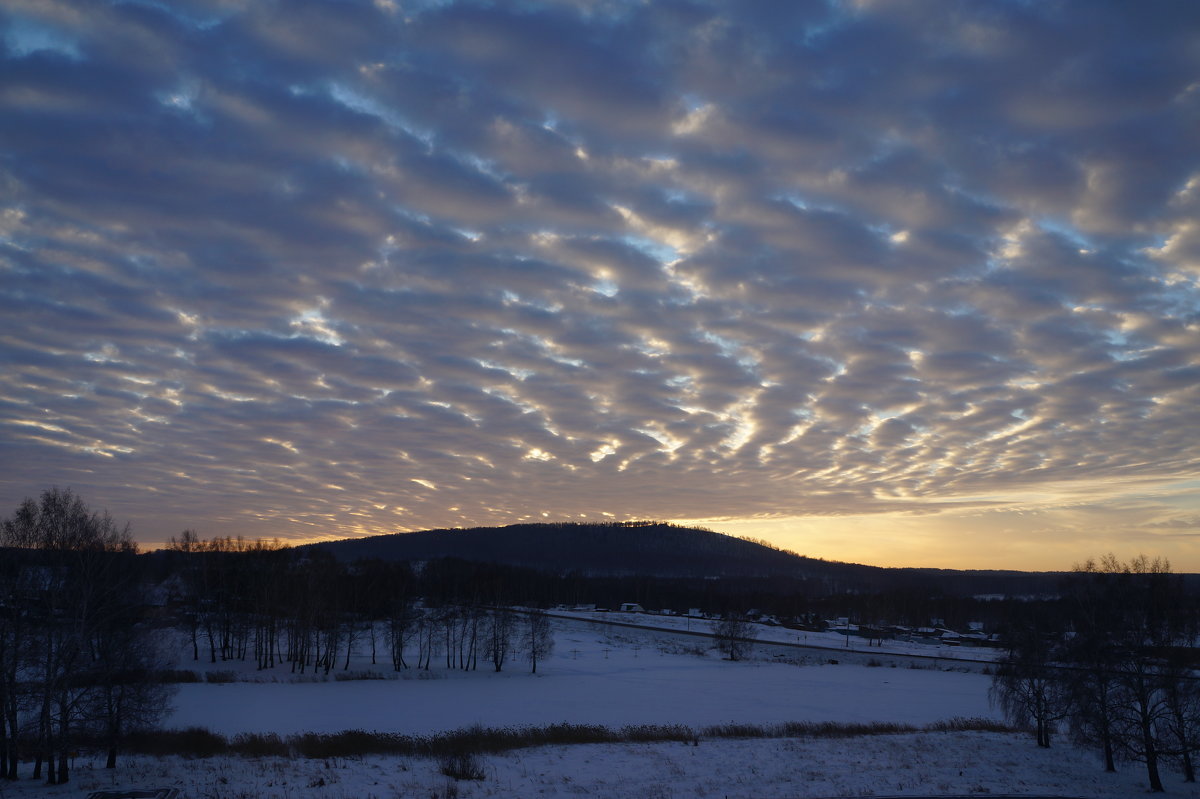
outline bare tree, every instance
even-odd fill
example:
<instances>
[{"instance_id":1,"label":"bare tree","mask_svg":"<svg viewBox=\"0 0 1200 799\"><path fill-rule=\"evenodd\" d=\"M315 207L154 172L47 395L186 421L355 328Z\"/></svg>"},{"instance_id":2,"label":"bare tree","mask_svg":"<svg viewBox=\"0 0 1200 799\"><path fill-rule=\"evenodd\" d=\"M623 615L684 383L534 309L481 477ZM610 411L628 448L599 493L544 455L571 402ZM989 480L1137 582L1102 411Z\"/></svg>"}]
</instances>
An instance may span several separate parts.
<instances>
[{"instance_id":1,"label":"bare tree","mask_svg":"<svg viewBox=\"0 0 1200 799\"><path fill-rule=\"evenodd\" d=\"M1065 586L1064 595L1073 635L1064 641L1063 659L1073 667L1064 674L1070 707L1069 718L1072 731L1077 741L1099 747L1108 772L1115 772L1116 743L1114 726L1119 695L1115 677L1118 653L1114 644L1121 617L1117 594L1112 588L1113 575L1107 573L1092 559L1076 566Z\"/></svg>"},{"instance_id":2,"label":"bare tree","mask_svg":"<svg viewBox=\"0 0 1200 799\"><path fill-rule=\"evenodd\" d=\"M486 634L486 655L493 665L496 672L502 671L510 650L512 638L514 631L514 621L512 613L506 609L496 608L489 613Z\"/></svg>"},{"instance_id":3,"label":"bare tree","mask_svg":"<svg viewBox=\"0 0 1200 799\"><path fill-rule=\"evenodd\" d=\"M44 761L48 782L58 786L70 780L68 752L72 750L81 726L87 719L85 710L97 690L96 663L114 655L113 649L96 650L97 637L110 628L134 602L130 598L135 570L131 557L137 551L128 527L120 528L107 513L93 513L71 489L48 488L38 501L26 499L10 519L0 526L0 545L23 548L22 568L27 589L20 603L30 618L27 652L35 656L36 669L26 669L36 710L36 758L33 776L40 777Z\"/></svg>"},{"instance_id":4,"label":"bare tree","mask_svg":"<svg viewBox=\"0 0 1200 799\"><path fill-rule=\"evenodd\" d=\"M1193 598L1185 594L1178 576L1170 574L1170 564L1164 559L1138 556L1125 563L1111 554L1077 567L1067 590L1073 635L1064 649L1073 673L1075 701L1072 708L1072 726L1084 739L1103 746L1107 768L1112 770L1114 758L1144 763L1151 791L1162 791L1161 766L1164 760L1177 760L1187 781L1195 780L1194 754L1200 750L1200 696L1193 677L1191 656L1197 621Z\"/></svg>"},{"instance_id":5,"label":"bare tree","mask_svg":"<svg viewBox=\"0 0 1200 799\"><path fill-rule=\"evenodd\" d=\"M733 612L726 612L721 618L713 623L712 630L717 643L717 648L732 661L738 661L748 657L752 650L756 636L756 630L754 624L742 616Z\"/></svg>"},{"instance_id":6,"label":"bare tree","mask_svg":"<svg viewBox=\"0 0 1200 799\"><path fill-rule=\"evenodd\" d=\"M176 689L163 683L156 676L171 663L158 637L145 629L142 623L134 621L127 626L112 627L96 639L97 655L88 680L93 689L85 706L85 718L108 748L106 768L115 768L120 745L127 734L156 727L168 708L168 701Z\"/></svg>"},{"instance_id":7,"label":"bare tree","mask_svg":"<svg viewBox=\"0 0 1200 799\"><path fill-rule=\"evenodd\" d=\"M1059 721L1066 717L1068 708L1066 688L1060 671L1054 662L1055 648L1061 637L1057 634L1045 632L1036 618L1028 617L1008 626L1009 649L1005 657L1000 661L994 674L991 696L1012 723L1033 726L1038 747L1048 747Z\"/></svg>"},{"instance_id":8,"label":"bare tree","mask_svg":"<svg viewBox=\"0 0 1200 799\"><path fill-rule=\"evenodd\" d=\"M554 640L549 617L542 609L531 609L526 616L524 628L522 632L522 642L524 651L531 664L531 673L536 673L538 661L548 656L553 650Z\"/></svg>"}]
</instances>

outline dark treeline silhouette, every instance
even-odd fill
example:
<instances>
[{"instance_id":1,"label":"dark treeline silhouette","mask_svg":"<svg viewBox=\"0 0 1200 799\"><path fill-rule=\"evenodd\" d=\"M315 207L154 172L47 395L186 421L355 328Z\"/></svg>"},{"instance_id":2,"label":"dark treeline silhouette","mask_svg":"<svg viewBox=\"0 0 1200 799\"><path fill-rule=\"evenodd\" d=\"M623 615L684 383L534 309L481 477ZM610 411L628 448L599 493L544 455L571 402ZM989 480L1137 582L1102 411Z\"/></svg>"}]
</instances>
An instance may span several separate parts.
<instances>
[{"instance_id":1,"label":"dark treeline silhouette","mask_svg":"<svg viewBox=\"0 0 1200 799\"><path fill-rule=\"evenodd\" d=\"M755 539L737 538L702 528L692 528L659 522L620 522L519 524L500 527L421 531L313 544L302 547L327 551L345 563L367 558L389 561L425 561L452 558L522 567L558 573L575 572L590 576L646 576L675 578L754 577L785 577L812 584L808 591L812 595L935 589L947 594L1035 595L1056 593L1060 574L1005 571L966 571L875 567L806 557Z\"/></svg>"},{"instance_id":2,"label":"dark treeline silhouette","mask_svg":"<svg viewBox=\"0 0 1200 799\"><path fill-rule=\"evenodd\" d=\"M37 501L28 499L0 525L0 680L0 777L17 780L20 756L34 759L33 778L44 776L50 784L68 783L70 755L84 739L108 749L108 767L115 767L118 747L126 735L154 724L166 707L167 689L154 678L163 668L156 636L150 624L142 569L128 528L121 528L106 514L93 513L70 490L49 489Z\"/></svg>"},{"instance_id":3,"label":"dark treeline silhouette","mask_svg":"<svg viewBox=\"0 0 1200 799\"><path fill-rule=\"evenodd\" d=\"M689 576L698 574L759 576L796 573L796 555L699 528L687 528L659 522L606 522L522 524L501 527L422 531L314 544L309 547L333 553L339 560L352 561L368 558L387 560L423 561L452 558L525 567L543 571L578 571L593 575L635 574L665 576Z\"/></svg>"},{"instance_id":4,"label":"dark treeline silhouette","mask_svg":"<svg viewBox=\"0 0 1200 799\"><path fill-rule=\"evenodd\" d=\"M441 667L477 670L481 661L500 672L513 654L526 656L535 672L538 660L547 656L552 638L544 614L538 611L539 575L528 571L450 560L418 564L372 560L341 563L322 550L286 548L273 543L226 538L203 540L189 530L166 549L150 556L160 582L171 587L170 602L188 635L192 659L216 663L230 661L254 662L259 670L282 667L299 674L349 670L352 653L365 645L374 665L390 661L395 670ZM515 614L513 605L534 607Z\"/></svg>"},{"instance_id":5,"label":"dark treeline silhouette","mask_svg":"<svg viewBox=\"0 0 1200 799\"><path fill-rule=\"evenodd\" d=\"M995 675L994 695L1011 719L1030 726L1044 747L1061 725L1102 752L1110 769L1121 759L1145 763L1153 790L1161 790L1160 764L1175 764L1191 781L1200 740L1200 694L1193 670L1197 615L1194 575L1171 575L1164 563L1140 558L1123 565L1112 556L1059 575L876 568L808 559L758 542L658 523L526 525L488 530L440 531L300 547L236 538L204 539L190 529L153 554L138 554L129 533L105 514L92 513L72 492L50 489L38 501L26 500L0 527L0 774L15 780L19 756L34 761L34 775L57 784L68 780L69 754L84 745L107 748L111 767L123 742L152 730L166 709L165 666L154 627L177 628L193 661L252 664L257 670L322 675L350 671L353 653L369 653L372 664L397 671L447 669L503 671L519 660L535 673L554 642L545 608L582 606L609 610L634 602L651 611L698 609L713 619L718 646L732 660L746 655L756 627L746 621L750 610L800 628L819 629L827 619L844 618L876 635L904 633L897 627L1000 630L1008 650Z\"/></svg>"},{"instance_id":6,"label":"dark treeline silhouette","mask_svg":"<svg viewBox=\"0 0 1200 799\"><path fill-rule=\"evenodd\" d=\"M824 619L845 617L857 624L927 626L935 619L954 629L964 629L974 620L993 630L1007 614L1004 602L952 594L933 587L911 587L876 593L860 590L832 592L824 581L785 576L678 577L543 570L446 556L428 561L378 560L339 561L324 547L283 548L271 544L233 539L200 540L188 532L167 550L149 554L160 582L172 588L173 603L190 638L193 658L214 662L253 656L266 668L283 663L299 672L336 667L331 652L345 649L372 631L366 620L386 620L389 627L403 632L404 650L421 641L407 619L430 618L438 608L571 607L583 605L612 610L629 601L652 611L667 609L680 614L694 608L713 616L756 610L785 621L818 627ZM383 641L370 641L381 652Z\"/></svg>"},{"instance_id":7,"label":"dark treeline silhouette","mask_svg":"<svg viewBox=\"0 0 1200 799\"><path fill-rule=\"evenodd\" d=\"M1171 574L1167 561L1140 556L1124 563L1111 554L1098 561L1088 560L1065 579L1059 599L1034 606L1013 606L1003 628L1008 649L994 676L993 695L1012 722L1030 725L1039 746L1048 747L1057 728L1065 723L1078 742L1096 747L1110 772L1120 760L1143 763L1151 791L1164 791L1161 770L1165 763L1175 764L1187 782L1196 782L1195 758L1200 749L1200 682L1197 678L1196 636L1200 628L1200 605L1180 575Z\"/></svg>"}]
</instances>

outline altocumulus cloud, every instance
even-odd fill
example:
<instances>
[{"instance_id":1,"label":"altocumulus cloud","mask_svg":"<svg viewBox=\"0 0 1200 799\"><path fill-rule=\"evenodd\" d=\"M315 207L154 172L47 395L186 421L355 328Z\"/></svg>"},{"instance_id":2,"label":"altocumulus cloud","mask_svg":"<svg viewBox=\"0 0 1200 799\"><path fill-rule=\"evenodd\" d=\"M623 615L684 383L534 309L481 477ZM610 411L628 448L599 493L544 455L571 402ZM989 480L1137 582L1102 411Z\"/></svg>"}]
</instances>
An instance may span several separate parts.
<instances>
[{"instance_id":1,"label":"altocumulus cloud","mask_svg":"<svg viewBox=\"0 0 1200 799\"><path fill-rule=\"evenodd\" d=\"M1186 482L1200 467L1200 6L1189 2L567 2L76 2L9 0L0 16L0 483L7 506L50 484L71 485L157 542L189 525L206 534L329 536L542 518L823 516L1015 507L1055 485L1050 503L1102 502L1141 491L1130 527L1146 538L1200 531Z\"/></svg>"}]
</instances>

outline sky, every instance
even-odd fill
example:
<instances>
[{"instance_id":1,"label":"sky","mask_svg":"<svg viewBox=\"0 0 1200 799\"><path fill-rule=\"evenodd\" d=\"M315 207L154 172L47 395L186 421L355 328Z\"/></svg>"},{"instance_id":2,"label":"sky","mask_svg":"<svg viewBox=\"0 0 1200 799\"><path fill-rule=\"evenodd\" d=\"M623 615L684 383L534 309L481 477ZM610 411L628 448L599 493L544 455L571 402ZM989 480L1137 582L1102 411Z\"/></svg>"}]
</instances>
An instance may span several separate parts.
<instances>
[{"instance_id":1,"label":"sky","mask_svg":"<svg viewBox=\"0 0 1200 799\"><path fill-rule=\"evenodd\" d=\"M1165 555L1179 570L1200 571L1200 10L1196 2L849 0L823 2L330 0L6 1L0 7L0 515L51 486L69 487L153 547L184 531L296 542L432 528L538 521L664 519L760 538L807 555L882 565L1059 569L1105 553Z\"/></svg>"}]
</instances>

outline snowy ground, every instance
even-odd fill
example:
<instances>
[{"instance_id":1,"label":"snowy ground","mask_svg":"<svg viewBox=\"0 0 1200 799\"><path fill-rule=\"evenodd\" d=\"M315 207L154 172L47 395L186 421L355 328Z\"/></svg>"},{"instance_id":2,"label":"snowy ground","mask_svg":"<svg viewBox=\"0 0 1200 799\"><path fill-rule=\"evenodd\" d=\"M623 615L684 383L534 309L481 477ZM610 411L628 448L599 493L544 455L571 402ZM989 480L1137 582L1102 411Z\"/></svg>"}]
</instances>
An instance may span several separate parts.
<instances>
[{"instance_id":1,"label":"snowy ground","mask_svg":"<svg viewBox=\"0 0 1200 799\"><path fill-rule=\"evenodd\" d=\"M831 663L826 655L782 662L770 648L760 648L761 660L727 663L692 637L594 626L576 620L556 619L556 651L531 675L527 663L514 659L500 675L481 664L478 672L465 673L437 667L427 675L410 671L396 677L382 660L374 672L392 678L343 681L293 677L285 666L259 673L252 665L181 662L179 667L237 671L243 682L182 685L166 727L203 726L222 733L372 730L418 733L451 730L474 724L493 726L580 722L618 726L643 723L703 726L735 721L762 724L787 721L898 722L917 725L953 717L999 717L988 702L989 677L975 672ZM700 740L698 746L677 743L552 746L481 756L483 780L457 782L441 774L436 759L381 757L318 760L126 757L114 773L83 755L68 786L54 789L29 780L0 785L0 799L81 796L92 790L175 786L192 798L374 797L380 799L407 797L816 797L991 794L1114 797L1144 794L1145 776L1133 763L1115 775L1104 774L1094 755L1061 742L1052 750L1039 750L1027 735L929 732L833 739ZM1172 773L1166 778L1172 795L1200 796ZM351 672L371 672L365 641L351 664Z\"/></svg>"},{"instance_id":2,"label":"snowy ground","mask_svg":"<svg viewBox=\"0 0 1200 799\"><path fill-rule=\"evenodd\" d=\"M27 781L0 788L3 799L82 796L89 790L178 786L189 799L398 799L412 797L513 797L589 797L593 799L688 799L695 797L760 799L794 797L1024 795L1084 797L1128 797L1146 794L1142 775L1133 767L1106 775L1093 757L1068 747L1040 751L1027 737L992 733L921 733L834 740L791 739L702 741L695 747L681 743L555 746L481 757L483 780L454 782L440 773L433 760L373 757L326 760L137 758L110 774L95 764L78 764L71 785L55 789ZM1198 796L1198 791L1171 774L1166 788L1172 796Z\"/></svg>"},{"instance_id":3,"label":"snowy ground","mask_svg":"<svg viewBox=\"0 0 1200 799\"><path fill-rule=\"evenodd\" d=\"M907 656L921 660L993 662L1004 653L999 648L973 645L969 640L959 644L944 643L939 640L915 636L910 640L891 638L875 643L856 635L846 635L834 632L797 631L779 626L756 625L756 639L765 643L782 643L815 650L827 650L836 658L835 652L856 652L878 657L885 655ZM667 616L644 613L552 611L554 615L563 618L585 619L600 623L634 624L664 630L709 632L712 623L706 620L681 616Z\"/></svg>"},{"instance_id":4,"label":"snowy ground","mask_svg":"<svg viewBox=\"0 0 1200 799\"><path fill-rule=\"evenodd\" d=\"M956 716L999 718L986 697L991 678L981 674L899 667L829 664L826 657L803 666L769 660L728 663L696 639L635 630L597 628L574 621L556 620L556 649L533 676L527 663L515 658L498 675L488 663L469 673L436 666L430 672L404 671L401 679L294 682L287 668L245 674L249 679L276 679L282 682L182 685L168 727L201 726L227 735L242 732L334 732L352 728L407 733L425 733L470 726L542 725L556 722L593 723L609 725L679 723L697 727L728 722L773 723L790 721L901 722L919 725ZM351 670L365 670L369 663L352 664Z\"/></svg>"}]
</instances>

